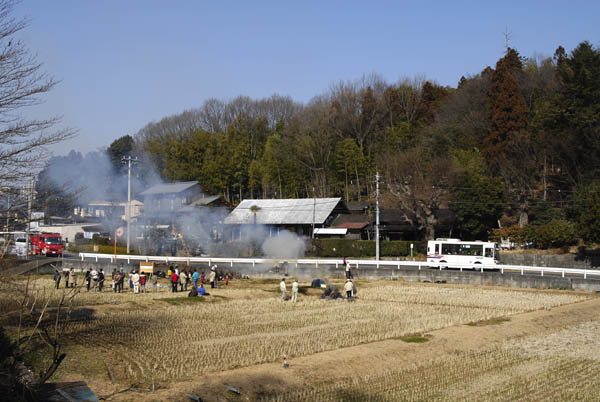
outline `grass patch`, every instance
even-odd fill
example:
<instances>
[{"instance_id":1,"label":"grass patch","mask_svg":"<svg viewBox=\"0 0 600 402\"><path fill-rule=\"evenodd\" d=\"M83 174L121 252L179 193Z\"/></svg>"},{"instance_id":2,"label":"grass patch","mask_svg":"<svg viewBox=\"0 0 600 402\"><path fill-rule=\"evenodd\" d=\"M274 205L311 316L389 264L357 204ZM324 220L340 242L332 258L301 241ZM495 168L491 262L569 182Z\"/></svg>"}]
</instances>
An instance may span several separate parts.
<instances>
[{"instance_id":1,"label":"grass patch","mask_svg":"<svg viewBox=\"0 0 600 402\"><path fill-rule=\"evenodd\" d=\"M205 302L206 300L204 296L190 297L185 296L187 297L176 297L157 299L159 300L170 304L173 305L192 304Z\"/></svg>"},{"instance_id":2,"label":"grass patch","mask_svg":"<svg viewBox=\"0 0 600 402\"><path fill-rule=\"evenodd\" d=\"M424 343L430 340L428 336L406 336L399 338L403 341L409 343Z\"/></svg>"},{"instance_id":3,"label":"grass patch","mask_svg":"<svg viewBox=\"0 0 600 402\"><path fill-rule=\"evenodd\" d=\"M510 319L506 317L496 317L498 318L493 318L486 320L482 320L480 321L467 323L466 325L474 327L484 326L491 325L498 325L504 322L506 322L510 321Z\"/></svg>"}]
</instances>

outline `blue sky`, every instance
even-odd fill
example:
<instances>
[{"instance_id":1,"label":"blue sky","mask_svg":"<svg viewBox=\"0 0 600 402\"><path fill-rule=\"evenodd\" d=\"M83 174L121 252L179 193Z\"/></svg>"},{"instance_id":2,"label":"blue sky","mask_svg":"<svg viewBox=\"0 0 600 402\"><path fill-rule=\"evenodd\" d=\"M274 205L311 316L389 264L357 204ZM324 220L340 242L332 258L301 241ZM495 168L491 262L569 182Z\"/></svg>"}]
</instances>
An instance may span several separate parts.
<instances>
[{"instance_id":1,"label":"blue sky","mask_svg":"<svg viewBox=\"0 0 600 402\"><path fill-rule=\"evenodd\" d=\"M28 16L30 25L20 36L43 64L45 71L62 82L44 98L44 104L26 112L31 117L63 115L63 124L79 130L78 137L52 149L55 154L65 154L72 149L86 153L107 146L115 139L126 134L134 134L149 122L199 106L208 98L228 100L240 94L260 99L274 94L288 95L301 102L326 91L331 83L341 80L354 80L366 73L377 72L390 82L420 74L443 85L455 86L462 75L474 75L489 65L493 66L504 50L504 31L511 31L511 45L524 56L551 55L560 44L569 52L581 41L588 40L595 46L600 45L600 1L299 1L208 1L25 0L16 7L16 16Z\"/></svg>"}]
</instances>

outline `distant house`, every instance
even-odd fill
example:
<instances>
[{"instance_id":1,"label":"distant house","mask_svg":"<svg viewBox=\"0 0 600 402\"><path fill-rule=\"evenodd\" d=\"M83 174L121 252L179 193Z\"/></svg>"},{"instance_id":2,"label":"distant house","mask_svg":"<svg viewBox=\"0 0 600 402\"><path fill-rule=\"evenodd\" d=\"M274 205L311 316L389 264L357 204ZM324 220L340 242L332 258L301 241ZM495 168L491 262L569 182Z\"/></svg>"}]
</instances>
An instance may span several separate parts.
<instances>
[{"instance_id":1,"label":"distant house","mask_svg":"<svg viewBox=\"0 0 600 402\"><path fill-rule=\"evenodd\" d=\"M169 225L174 223L177 219L178 215L183 215L193 213L198 207L209 206L222 206L225 204L220 196L215 196L207 194L201 187L197 181L190 181L186 182L167 183L156 185L142 192L141 195L144 199L144 218L148 224L164 224Z\"/></svg>"},{"instance_id":2,"label":"distant house","mask_svg":"<svg viewBox=\"0 0 600 402\"><path fill-rule=\"evenodd\" d=\"M344 202L339 198L307 198L305 199L285 199L243 200L225 219L224 223L238 229L232 231L232 237L242 236L244 229L254 225L267 225L271 235L282 229L292 231L311 238L313 228L328 228L338 214L349 212Z\"/></svg>"},{"instance_id":3,"label":"distant house","mask_svg":"<svg viewBox=\"0 0 600 402\"><path fill-rule=\"evenodd\" d=\"M85 206L75 208L74 213L77 216L85 218L87 217L100 218L111 220L115 220L119 219L123 221L127 219L126 214L127 202L95 201L93 201ZM144 203L137 200L131 200L131 218L134 220L142 214Z\"/></svg>"},{"instance_id":4,"label":"distant house","mask_svg":"<svg viewBox=\"0 0 600 402\"><path fill-rule=\"evenodd\" d=\"M379 226L380 240L415 240L420 239L423 235L418 226L416 216L412 213L407 211L396 209L380 209ZM356 203L351 214L342 214L337 216L331 225L332 228L347 229L348 231L346 238L361 240L373 240L375 237L375 228L376 218L374 212L367 213L368 208L364 207L356 208ZM455 219L455 217L451 210L439 210L437 214L438 222L434 229L442 236L450 236Z\"/></svg>"}]
</instances>

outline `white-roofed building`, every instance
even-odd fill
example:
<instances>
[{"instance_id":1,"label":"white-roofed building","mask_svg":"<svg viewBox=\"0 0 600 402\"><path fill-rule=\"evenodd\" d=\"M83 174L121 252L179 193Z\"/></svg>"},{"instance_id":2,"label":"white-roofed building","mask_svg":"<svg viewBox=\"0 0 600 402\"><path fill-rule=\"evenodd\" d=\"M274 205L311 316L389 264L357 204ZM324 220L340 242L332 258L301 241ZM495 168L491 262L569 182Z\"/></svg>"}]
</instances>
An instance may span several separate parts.
<instances>
[{"instance_id":1,"label":"white-roofed building","mask_svg":"<svg viewBox=\"0 0 600 402\"><path fill-rule=\"evenodd\" d=\"M338 214L349 212L344 202L339 198L316 198L294 199L259 199L243 200L227 217L224 222L227 225L238 225L240 229L239 234L243 231L243 227L249 225L265 225L276 232L280 229L286 229L310 237L313 229L327 227Z\"/></svg>"}]
</instances>

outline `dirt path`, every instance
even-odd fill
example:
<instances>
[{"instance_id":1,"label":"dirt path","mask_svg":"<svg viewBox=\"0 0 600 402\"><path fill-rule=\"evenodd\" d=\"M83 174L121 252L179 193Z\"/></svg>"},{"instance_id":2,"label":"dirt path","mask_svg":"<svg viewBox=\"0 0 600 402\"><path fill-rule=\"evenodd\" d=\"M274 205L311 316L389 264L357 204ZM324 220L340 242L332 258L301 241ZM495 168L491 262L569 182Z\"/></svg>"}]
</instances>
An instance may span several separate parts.
<instances>
[{"instance_id":1,"label":"dirt path","mask_svg":"<svg viewBox=\"0 0 600 402\"><path fill-rule=\"evenodd\" d=\"M168 389L160 390L152 394L138 394L130 392L122 395L123 400L189 400L184 394L192 393L202 397L204 401L254 401L265 395L275 395L279 392L297 389L312 384L334 383L358 375L375 375L391 369L411 366L415 363L458 353L487 349L506 341L534 335L539 336L552 333L587 322L600 320L600 298L559 307L549 310L542 310L511 316L509 321L491 325L473 327L464 325L429 332L432 337L429 342L421 344L408 343L394 339L325 352L289 360L290 368L282 369L282 362L257 365L200 376L197 380L174 384ZM225 389L226 384L241 391L241 396L235 395ZM114 400L122 400L117 396Z\"/></svg>"}]
</instances>

